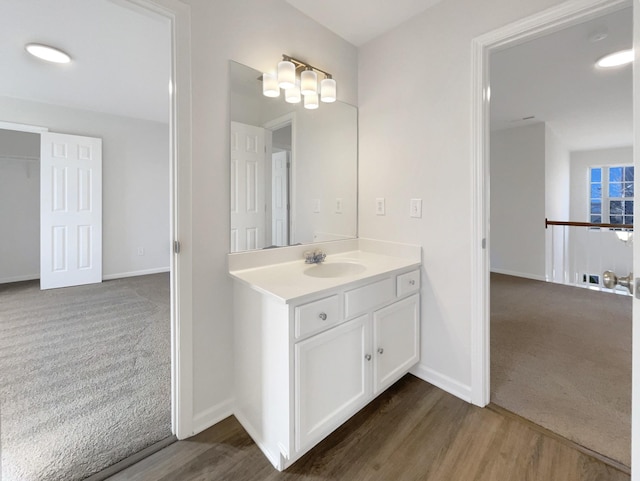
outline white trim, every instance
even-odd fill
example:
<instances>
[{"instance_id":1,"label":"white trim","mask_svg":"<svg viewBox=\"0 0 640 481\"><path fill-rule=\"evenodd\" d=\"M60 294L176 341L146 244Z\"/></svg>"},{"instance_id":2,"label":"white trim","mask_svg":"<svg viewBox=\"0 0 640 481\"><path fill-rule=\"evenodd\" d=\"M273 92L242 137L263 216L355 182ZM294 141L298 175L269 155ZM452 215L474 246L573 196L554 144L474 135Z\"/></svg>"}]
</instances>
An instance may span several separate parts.
<instances>
[{"instance_id":1,"label":"white trim","mask_svg":"<svg viewBox=\"0 0 640 481\"><path fill-rule=\"evenodd\" d=\"M636 297L632 302L632 391L631 404L632 408L631 423L631 477L632 481L640 481L640 469L634 468L640 465L640 414L639 410L640 404L640 332L638 328L640 320L640 313L638 297L638 291L636 290ZM637 5L633 7L633 30L634 66L632 75L633 83L633 166L640 168L640 101L640 72L638 68L640 61L640 9ZM633 247L633 271L637 277L640 270L640 244L636 243ZM638 181L635 186L638 188Z\"/></svg>"},{"instance_id":2,"label":"white trim","mask_svg":"<svg viewBox=\"0 0 640 481\"><path fill-rule=\"evenodd\" d=\"M170 267L166 267L156 268L118 273L105 275L101 276L103 280L109 280L139 276L154 274L159 273L170 272Z\"/></svg>"},{"instance_id":3,"label":"white trim","mask_svg":"<svg viewBox=\"0 0 640 481\"><path fill-rule=\"evenodd\" d=\"M629 0L571 0L473 39L472 46L472 156L471 160L472 176L472 250L471 254L472 266L471 311L471 397L474 404L484 406L490 401L490 343L489 336L490 326L489 303L489 238L489 103L486 94L489 84L489 52L512 46L592 18L630 5ZM485 238L486 247L481 246Z\"/></svg>"},{"instance_id":4,"label":"white trim","mask_svg":"<svg viewBox=\"0 0 640 481\"><path fill-rule=\"evenodd\" d=\"M422 364L417 364L410 372L417 377L467 402L471 402L471 386L465 385L454 379L425 366Z\"/></svg>"},{"instance_id":5,"label":"white trim","mask_svg":"<svg viewBox=\"0 0 640 481\"><path fill-rule=\"evenodd\" d=\"M35 273L37 274L26 275L14 276L12 277L0 278L0 284L18 282L33 280L38 280L40 277L40 273Z\"/></svg>"},{"instance_id":6,"label":"white trim","mask_svg":"<svg viewBox=\"0 0 640 481\"><path fill-rule=\"evenodd\" d=\"M193 416L193 435L203 431L224 419L234 414L234 399L228 399L198 414Z\"/></svg>"},{"instance_id":7,"label":"white trim","mask_svg":"<svg viewBox=\"0 0 640 481\"><path fill-rule=\"evenodd\" d=\"M492 273L502 274L512 276L546 282L546 277L543 275L538 275L521 272L507 270L503 269L499 269L491 268L490 271Z\"/></svg>"},{"instance_id":8,"label":"white trim","mask_svg":"<svg viewBox=\"0 0 640 481\"><path fill-rule=\"evenodd\" d=\"M40 126L30 125L11 122L4 121L0 121L0 129L18 131L24 132L39 133L48 132L50 128Z\"/></svg>"},{"instance_id":9,"label":"white trim","mask_svg":"<svg viewBox=\"0 0 640 481\"><path fill-rule=\"evenodd\" d=\"M171 22L171 84L172 90L170 98L170 220L171 242L171 342L172 364L171 388L172 432L181 440L193 435L193 323L192 290L192 211L191 186L192 182L191 56L191 37L190 6L178 0L125 0L131 5L165 16ZM173 253L173 241L181 241L180 255Z\"/></svg>"}]
</instances>

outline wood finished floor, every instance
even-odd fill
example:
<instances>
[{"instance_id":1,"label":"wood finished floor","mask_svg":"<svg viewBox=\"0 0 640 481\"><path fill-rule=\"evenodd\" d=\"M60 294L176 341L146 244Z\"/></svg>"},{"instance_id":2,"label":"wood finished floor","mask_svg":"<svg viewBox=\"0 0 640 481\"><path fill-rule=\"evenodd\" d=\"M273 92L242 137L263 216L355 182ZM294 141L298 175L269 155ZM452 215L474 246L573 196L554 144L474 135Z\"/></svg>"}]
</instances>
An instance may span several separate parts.
<instances>
[{"instance_id":1,"label":"wood finished floor","mask_svg":"<svg viewBox=\"0 0 640 481\"><path fill-rule=\"evenodd\" d=\"M310 481L333 480L357 481L361 480L480 481L575 481L629 481L629 476L512 417L468 404L408 374L283 473L274 469L234 417L230 417L189 440L179 441L109 479L110 481L143 480L288 481L299 480Z\"/></svg>"}]
</instances>

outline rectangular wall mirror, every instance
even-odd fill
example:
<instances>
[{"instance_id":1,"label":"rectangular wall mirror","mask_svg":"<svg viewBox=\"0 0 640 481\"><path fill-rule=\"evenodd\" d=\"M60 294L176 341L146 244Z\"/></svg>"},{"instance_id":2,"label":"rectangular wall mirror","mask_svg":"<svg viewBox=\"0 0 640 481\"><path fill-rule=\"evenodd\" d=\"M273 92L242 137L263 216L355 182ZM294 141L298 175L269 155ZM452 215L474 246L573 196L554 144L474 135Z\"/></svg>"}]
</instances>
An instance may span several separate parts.
<instances>
[{"instance_id":1,"label":"rectangular wall mirror","mask_svg":"<svg viewBox=\"0 0 640 481\"><path fill-rule=\"evenodd\" d=\"M233 252L352 238L357 237L357 108L342 102L322 103L317 110L307 110L300 104L286 103L284 97L268 98L262 94L261 72L230 60L230 171L231 201L230 249Z\"/></svg>"}]
</instances>

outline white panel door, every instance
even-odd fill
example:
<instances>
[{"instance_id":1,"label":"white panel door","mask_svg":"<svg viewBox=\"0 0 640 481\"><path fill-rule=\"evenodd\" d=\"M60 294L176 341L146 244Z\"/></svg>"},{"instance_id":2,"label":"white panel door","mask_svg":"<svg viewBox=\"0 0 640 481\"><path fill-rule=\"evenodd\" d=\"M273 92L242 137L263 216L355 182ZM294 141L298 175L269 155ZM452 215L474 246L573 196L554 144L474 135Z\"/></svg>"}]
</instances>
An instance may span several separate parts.
<instances>
[{"instance_id":1,"label":"white panel door","mask_svg":"<svg viewBox=\"0 0 640 481\"><path fill-rule=\"evenodd\" d=\"M295 344L295 445L298 452L306 450L325 437L362 407L371 396L371 354L368 350L370 345L370 324L368 314L353 320Z\"/></svg>"},{"instance_id":2,"label":"white panel door","mask_svg":"<svg viewBox=\"0 0 640 481\"><path fill-rule=\"evenodd\" d=\"M288 245L288 235L289 231L288 224L288 207L289 203L288 194L288 163L289 153L284 151L272 154L272 245L283 246Z\"/></svg>"},{"instance_id":3,"label":"white panel door","mask_svg":"<svg viewBox=\"0 0 640 481\"><path fill-rule=\"evenodd\" d=\"M375 360L374 367L374 394L378 394L397 380L410 368L419 361L419 295L414 295L374 312L373 344Z\"/></svg>"},{"instance_id":4,"label":"white panel door","mask_svg":"<svg viewBox=\"0 0 640 481\"><path fill-rule=\"evenodd\" d=\"M40 278L41 290L102 282L102 139L46 132L41 134L40 238Z\"/></svg>"},{"instance_id":5,"label":"white panel door","mask_svg":"<svg viewBox=\"0 0 640 481\"><path fill-rule=\"evenodd\" d=\"M263 248L265 244L265 230L266 214L264 173L265 169L265 129L237 122L231 122L230 156L231 160L230 170L231 190L231 216L230 251L235 252Z\"/></svg>"}]
</instances>

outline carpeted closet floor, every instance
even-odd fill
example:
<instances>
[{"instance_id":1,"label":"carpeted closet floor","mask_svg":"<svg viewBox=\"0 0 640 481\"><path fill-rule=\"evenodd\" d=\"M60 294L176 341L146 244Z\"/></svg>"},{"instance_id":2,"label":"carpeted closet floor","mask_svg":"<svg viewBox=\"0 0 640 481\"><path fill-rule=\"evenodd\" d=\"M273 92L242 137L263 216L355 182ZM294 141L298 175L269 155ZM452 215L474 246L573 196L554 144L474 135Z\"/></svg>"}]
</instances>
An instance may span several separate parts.
<instances>
[{"instance_id":1,"label":"carpeted closet floor","mask_svg":"<svg viewBox=\"0 0 640 481\"><path fill-rule=\"evenodd\" d=\"M491 273L491 401L498 405L599 453L630 466L631 406L631 297Z\"/></svg>"},{"instance_id":2,"label":"carpeted closet floor","mask_svg":"<svg viewBox=\"0 0 640 481\"><path fill-rule=\"evenodd\" d=\"M106 281L86 286L40 291L38 281L0 285L0 440L3 481L63 480L68 481L80 480L170 435L170 298L169 273Z\"/></svg>"}]
</instances>

